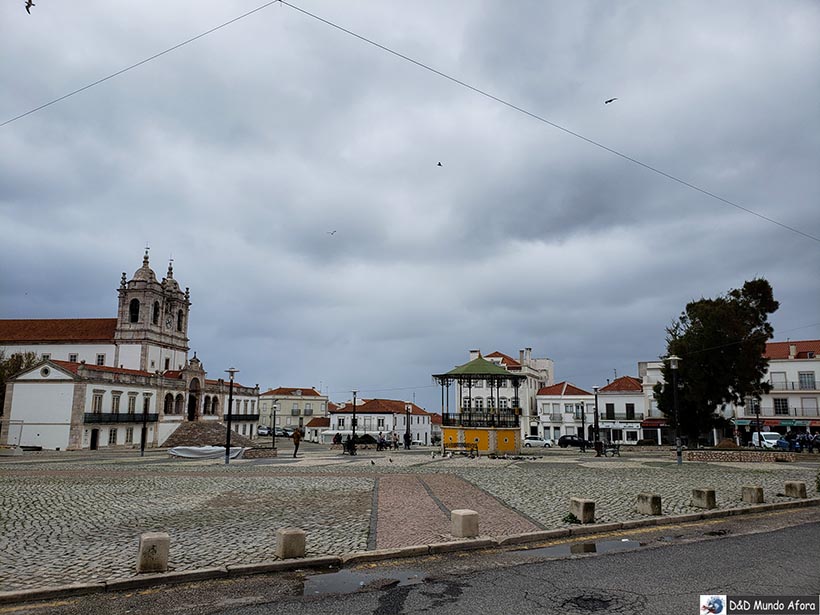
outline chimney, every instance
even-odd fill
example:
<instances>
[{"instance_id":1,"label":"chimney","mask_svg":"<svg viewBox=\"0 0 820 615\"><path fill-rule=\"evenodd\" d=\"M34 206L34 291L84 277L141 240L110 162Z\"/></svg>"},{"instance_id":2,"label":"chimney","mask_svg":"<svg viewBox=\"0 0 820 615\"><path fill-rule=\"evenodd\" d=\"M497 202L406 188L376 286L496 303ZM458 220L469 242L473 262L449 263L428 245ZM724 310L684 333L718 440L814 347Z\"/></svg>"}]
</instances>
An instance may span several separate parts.
<instances>
[{"instance_id":1,"label":"chimney","mask_svg":"<svg viewBox=\"0 0 820 615\"><path fill-rule=\"evenodd\" d=\"M469 360L471 361L477 359L480 355L480 351L479 349L469 350Z\"/></svg>"},{"instance_id":2,"label":"chimney","mask_svg":"<svg viewBox=\"0 0 820 615\"><path fill-rule=\"evenodd\" d=\"M519 363L523 365L524 365L525 361L525 351L526 350L523 349L519 350Z\"/></svg>"},{"instance_id":3,"label":"chimney","mask_svg":"<svg viewBox=\"0 0 820 615\"><path fill-rule=\"evenodd\" d=\"M797 354L797 348L796 344L790 344L789 347L789 359L795 359Z\"/></svg>"},{"instance_id":4,"label":"chimney","mask_svg":"<svg viewBox=\"0 0 820 615\"><path fill-rule=\"evenodd\" d=\"M528 347L524 350L526 350L526 358L529 363L532 359L532 348Z\"/></svg>"}]
</instances>

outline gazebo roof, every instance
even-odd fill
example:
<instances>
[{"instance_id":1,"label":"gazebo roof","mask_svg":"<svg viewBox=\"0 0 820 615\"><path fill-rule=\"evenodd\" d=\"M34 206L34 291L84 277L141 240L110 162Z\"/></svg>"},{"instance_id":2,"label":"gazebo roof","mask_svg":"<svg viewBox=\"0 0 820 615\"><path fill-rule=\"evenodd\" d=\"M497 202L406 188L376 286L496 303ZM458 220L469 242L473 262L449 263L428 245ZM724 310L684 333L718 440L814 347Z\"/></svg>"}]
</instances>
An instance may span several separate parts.
<instances>
[{"instance_id":1,"label":"gazebo roof","mask_svg":"<svg viewBox=\"0 0 820 615\"><path fill-rule=\"evenodd\" d=\"M515 380L520 380L526 378L519 374L514 374L480 356L468 363L458 366L446 373L432 376L436 378L471 379L478 379L492 377L509 378Z\"/></svg>"}]
</instances>

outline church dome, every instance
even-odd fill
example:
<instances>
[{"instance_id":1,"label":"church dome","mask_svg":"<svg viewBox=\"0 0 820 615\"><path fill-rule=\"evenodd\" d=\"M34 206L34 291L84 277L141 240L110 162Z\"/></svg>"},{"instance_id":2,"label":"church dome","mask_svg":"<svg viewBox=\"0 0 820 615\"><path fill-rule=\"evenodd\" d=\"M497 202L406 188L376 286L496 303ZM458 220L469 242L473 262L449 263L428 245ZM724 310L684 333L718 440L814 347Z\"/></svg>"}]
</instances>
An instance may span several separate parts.
<instances>
[{"instance_id":1,"label":"church dome","mask_svg":"<svg viewBox=\"0 0 820 615\"><path fill-rule=\"evenodd\" d=\"M150 268L149 263L148 251L146 249L143 259L143 265L133 274L132 281L156 282L157 280L154 271Z\"/></svg>"}]
</instances>

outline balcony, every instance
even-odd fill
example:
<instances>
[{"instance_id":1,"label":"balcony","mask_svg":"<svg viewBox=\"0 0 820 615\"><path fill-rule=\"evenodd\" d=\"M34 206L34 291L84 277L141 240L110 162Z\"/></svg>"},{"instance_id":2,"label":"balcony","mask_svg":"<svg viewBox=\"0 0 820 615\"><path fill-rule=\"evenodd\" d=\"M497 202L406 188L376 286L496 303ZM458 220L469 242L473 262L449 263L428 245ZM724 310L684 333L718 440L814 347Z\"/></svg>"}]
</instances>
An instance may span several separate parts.
<instances>
[{"instance_id":1,"label":"balcony","mask_svg":"<svg viewBox=\"0 0 820 615\"><path fill-rule=\"evenodd\" d=\"M251 421L258 422L260 418L260 413L250 414L241 414L231 413L231 421ZM228 414L224 415L224 419L227 420L227 415Z\"/></svg>"},{"instance_id":2,"label":"balcony","mask_svg":"<svg viewBox=\"0 0 820 615\"><path fill-rule=\"evenodd\" d=\"M598 415L600 420L611 421L642 421L645 413L641 412L628 413L622 412L610 413L602 412ZM586 414L588 418L594 418L594 412Z\"/></svg>"},{"instance_id":3,"label":"balcony","mask_svg":"<svg viewBox=\"0 0 820 615\"><path fill-rule=\"evenodd\" d=\"M789 417L801 417L816 418L820 417L820 411L816 408L802 408L792 407L785 409L780 408L776 409L772 407L761 407L759 414L762 417L768 417L775 418L780 417L784 418ZM738 407L739 412L738 416L743 418L752 419L757 415L749 408L744 408Z\"/></svg>"},{"instance_id":4,"label":"balcony","mask_svg":"<svg viewBox=\"0 0 820 615\"><path fill-rule=\"evenodd\" d=\"M442 425L452 427L469 427L476 428L480 427L485 428L493 427L498 428L515 428L519 427L519 416L510 412L500 413L464 412L458 414L444 413L442 416Z\"/></svg>"},{"instance_id":5,"label":"balcony","mask_svg":"<svg viewBox=\"0 0 820 615\"><path fill-rule=\"evenodd\" d=\"M818 391L815 379L797 381L791 381L769 382L772 391Z\"/></svg>"},{"instance_id":6,"label":"balcony","mask_svg":"<svg viewBox=\"0 0 820 615\"><path fill-rule=\"evenodd\" d=\"M142 423L145 416L145 422L158 422L158 414L152 413L145 415L141 413L84 413L84 417L83 422L91 424L112 423Z\"/></svg>"}]
</instances>

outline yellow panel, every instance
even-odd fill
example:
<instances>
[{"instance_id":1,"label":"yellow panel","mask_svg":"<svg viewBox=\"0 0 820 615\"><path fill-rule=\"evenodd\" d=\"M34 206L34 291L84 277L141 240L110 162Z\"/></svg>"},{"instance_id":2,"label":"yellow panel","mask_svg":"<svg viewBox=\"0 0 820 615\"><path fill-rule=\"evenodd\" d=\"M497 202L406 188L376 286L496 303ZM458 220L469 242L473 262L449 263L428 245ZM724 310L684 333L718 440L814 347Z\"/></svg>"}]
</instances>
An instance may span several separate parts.
<instances>
[{"instance_id":1,"label":"yellow panel","mask_svg":"<svg viewBox=\"0 0 820 615\"><path fill-rule=\"evenodd\" d=\"M459 441L458 435L459 433L459 429L451 427L442 427L442 441L445 443L455 443Z\"/></svg>"},{"instance_id":2,"label":"yellow panel","mask_svg":"<svg viewBox=\"0 0 820 615\"><path fill-rule=\"evenodd\" d=\"M516 430L498 430L496 435L497 437L497 450L502 453L507 452L517 452L516 441Z\"/></svg>"},{"instance_id":3,"label":"yellow panel","mask_svg":"<svg viewBox=\"0 0 820 615\"><path fill-rule=\"evenodd\" d=\"M485 429L464 429L464 439L465 443L473 443L477 444L479 451L489 451L489 431Z\"/></svg>"}]
</instances>

